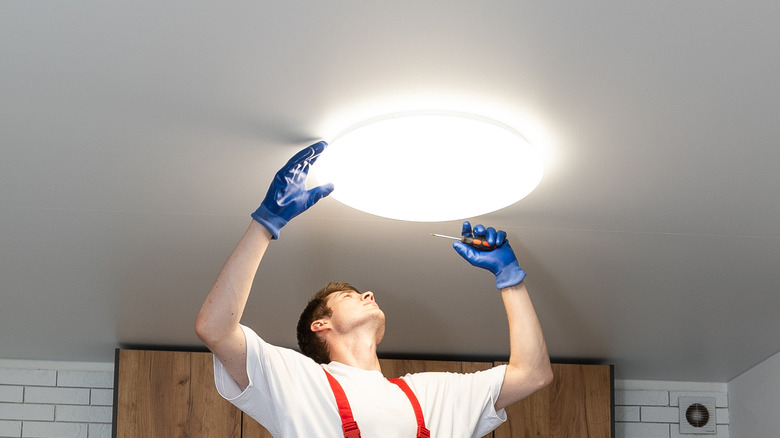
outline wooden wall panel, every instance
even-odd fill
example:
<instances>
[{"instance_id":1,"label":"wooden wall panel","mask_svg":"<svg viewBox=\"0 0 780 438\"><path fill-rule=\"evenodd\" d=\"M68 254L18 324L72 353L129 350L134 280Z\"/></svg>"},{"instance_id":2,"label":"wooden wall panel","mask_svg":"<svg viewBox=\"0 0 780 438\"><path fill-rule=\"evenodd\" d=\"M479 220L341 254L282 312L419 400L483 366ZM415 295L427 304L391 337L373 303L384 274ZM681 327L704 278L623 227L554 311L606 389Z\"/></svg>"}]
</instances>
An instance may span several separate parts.
<instances>
[{"instance_id":1,"label":"wooden wall panel","mask_svg":"<svg viewBox=\"0 0 780 438\"><path fill-rule=\"evenodd\" d=\"M240 436L241 412L219 396L214 385L211 354L183 352L132 350L120 350L117 368L117 400L115 424L115 437L120 438L144 438L211 437Z\"/></svg>"},{"instance_id":2,"label":"wooden wall panel","mask_svg":"<svg viewBox=\"0 0 780 438\"><path fill-rule=\"evenodd\" d=\"M214 386L212 356L208 353L132 350L118 350L116 369L117 377L114 435L119 438L152 437L224 437L271 438L270 434L256 422L220 397ZM554 380L551 385L528 398L507 408L508 421L492 434L496 438L544 437L549 438L608 438L612 436L612 390L611 367L591 365L567 365L553 364ZM391 378L417 372L455 372L466 373L487 369L495 365L487 362L469 362L383 359L379 361L386 377Z\"/></svg>"},{"instance_id":3,"label":"wooden wall panel","mask_svg":"<svg viewBox=\"0 0 780 438\"><path fill-rule=\"evenodd\" d=\"M515 438L534 437L557 438L610 438L612 434L612 412L611 395L612 391L611 370L610 366L590 365L553 364L554 380L548 387L507 408L508 421L494 432L495 438Z\"/></svg>"},{"instance_id":4,"label":"wooden wall panel","mask_svg":"<svg viewBox=\"0 0 780 438\"><path fill-rule=\"evenodd\" d=\"M272 435L262 426L256 421L247 415L243 413L242 438L272 438Z\"/></svg>"}]
</instances>

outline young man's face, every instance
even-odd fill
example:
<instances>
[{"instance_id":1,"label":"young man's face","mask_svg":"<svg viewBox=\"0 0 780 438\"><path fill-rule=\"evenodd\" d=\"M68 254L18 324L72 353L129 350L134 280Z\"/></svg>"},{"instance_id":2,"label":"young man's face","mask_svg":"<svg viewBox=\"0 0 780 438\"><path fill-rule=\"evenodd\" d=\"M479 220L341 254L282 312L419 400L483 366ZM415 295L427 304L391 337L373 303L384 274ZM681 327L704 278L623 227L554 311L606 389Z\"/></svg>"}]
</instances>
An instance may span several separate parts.
<instances>
[{"instance_id":1,"label":"young man's face","mask_svg":"<svg viewBox=\"0 0 780 438\"><path fill-rule=\"evenodd\" d=\"M379 328L381 328L380 339L384 332L385 315L376 302L373 293L369 291L361 294L354 291L333 292L327 299L327 306L332 310L332 314L330 318L331 322L335 329L341 332L345 332L357 327L375 325Z\"/></svg>"}]
</instances>

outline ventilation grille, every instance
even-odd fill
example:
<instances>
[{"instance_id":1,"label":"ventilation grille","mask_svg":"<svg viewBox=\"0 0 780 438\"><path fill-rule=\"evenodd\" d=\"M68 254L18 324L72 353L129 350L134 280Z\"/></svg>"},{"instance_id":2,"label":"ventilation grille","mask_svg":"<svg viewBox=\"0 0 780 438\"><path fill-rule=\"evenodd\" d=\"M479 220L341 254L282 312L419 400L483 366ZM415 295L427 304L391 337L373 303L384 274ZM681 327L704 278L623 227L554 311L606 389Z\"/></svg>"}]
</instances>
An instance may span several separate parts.
<instances>
[{"instance_id":1,"label":"ventilation grille","mask_svg":"<svg viewBox=\"0 0 780 438\"><path fill-rule=\"evenodd\" d=\"M717 434L716 408L715 397L679 397L680 423L680 434Z\"/></svg>"}]
</instances>

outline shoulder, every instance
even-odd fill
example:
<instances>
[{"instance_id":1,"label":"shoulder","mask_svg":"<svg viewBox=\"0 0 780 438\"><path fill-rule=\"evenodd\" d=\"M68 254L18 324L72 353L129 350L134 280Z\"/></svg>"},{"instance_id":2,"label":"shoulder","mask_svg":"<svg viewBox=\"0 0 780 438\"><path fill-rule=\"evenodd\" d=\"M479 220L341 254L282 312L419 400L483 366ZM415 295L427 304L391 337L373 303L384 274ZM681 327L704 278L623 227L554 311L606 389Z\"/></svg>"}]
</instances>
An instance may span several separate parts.
<instances>
[{"instance_id":1,"label":"shoulder","mask_svg":"<svg viewBox=\"0 0 780 438\"><path fill-rule=\"evenodd\" d=\"M506 366L500 365L488 369L471 373L427 372L408 374L402 377L416 393L425 394L447 394L452 395L464 392L468 393L483 392L496 394L500 391L504 378Z\"/></svg>"},{"instance_id":2,"label":"shoulder","mask_svg":"<svg viewBox=\"0 0 780 438\"><path fill-rule=\"evenodd\" d=\"M278 346L268 342L259 336L251 329L251 328L241 325L245 334L247 343L246 347L247 357L247 369L253 374L260 372L264 374L285 374L289 373L294 374L303 371L314 373L322 374L321 367L310 358L295 350L290 348Z\"/></svg>"}]
</instances>

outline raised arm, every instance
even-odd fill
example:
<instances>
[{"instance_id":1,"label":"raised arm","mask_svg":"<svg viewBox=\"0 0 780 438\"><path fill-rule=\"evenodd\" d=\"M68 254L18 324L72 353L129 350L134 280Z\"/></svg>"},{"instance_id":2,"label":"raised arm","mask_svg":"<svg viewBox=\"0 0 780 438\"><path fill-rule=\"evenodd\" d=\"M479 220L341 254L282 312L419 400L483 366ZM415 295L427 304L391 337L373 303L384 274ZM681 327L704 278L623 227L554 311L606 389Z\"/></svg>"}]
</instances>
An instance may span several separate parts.
<instances>
[{"instance_id":1,"label":"raised arm","mask_svg":"<svg viewBox=\"0 0 780 438\"><path fill-rule=\"evenodd\" d=\"M495 405L496 409L501 409L528 396L549 384L553 378L548 352L540 324L523 280L526 274L519 266L514 252L506 239L506 233L478 225L473 230L468 222L464 222L462 235L466 237L478 237L487 240L490 245L497 245L496 249L489 251L475 249L461 242L453 242L454 249L472 265L489 270L496 276L496 286L500 291L505 307L509 324L510 344L510 356L501 390Z\"/></svg>"},{"instance_id":2,"label":"raised arm","mask_svg":"<svg viewBox=\"0 0 780 438\"><path fill-rule=\"evenodd\" d=\"M328 144L319 142L299 152L277 173L261 205L252 215L253 220L221 270L196 319L195 330L198 336L217 357L234 380L243 388L249 384L246 368L246 341L239 324L258 268L271 240L278 239L281 228L290 220L310 207L333 190L333 185L321 186L310 190L306 190L305 181L310 167Z\"/></svg>"}]
</instances>

